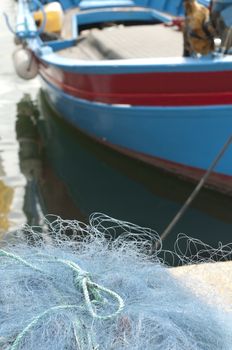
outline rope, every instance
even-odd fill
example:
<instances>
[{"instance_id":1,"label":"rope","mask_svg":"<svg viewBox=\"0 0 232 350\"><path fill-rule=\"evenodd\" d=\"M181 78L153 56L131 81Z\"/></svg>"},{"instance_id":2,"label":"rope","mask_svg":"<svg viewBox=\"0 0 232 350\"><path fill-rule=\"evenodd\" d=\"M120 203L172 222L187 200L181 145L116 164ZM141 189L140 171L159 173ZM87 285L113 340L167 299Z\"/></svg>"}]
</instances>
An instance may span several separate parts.
<instances>
[{"instance_id":1,"label":"rope","mask_svg":"<svg viewBox=\"0 0 232 350\"><path fill-rule=\"evenodd\" d=\"M8 15L4 12L3 15L5 19L6 24L9 30L12 34L16 35L16 33L13 28L11 24L10 23Z\"/></svg>"},{"instance_id":2,"label":"rope","mask_svg":"<svg viewBox=\"0 0 232 350\"><path fill-rule=\"evenodd\" d=\"M49 261L55 260L53 261L59 262L69 267L74 273L74 283L75 287L82 290L84 296L86 309L87 309L91 317L96 319L105 320L111 319L116 317L120 313L121 313L125 305L123 299L115 292L96 283L91 281L90 276L88 272L83 270L80 266L70 260L66 260L49 257ZM51 308L45 311L33 319L18 335L9 350L16 350L19 344L27 333L39 322L41 318L45 316L52 311L69 309L76 308L82 308L81 306L75 305L59 305ZM94 311L93 307L93 303L102 303L105 301L99 292L104 292L117 301L118 307L116 311L108 315L99 315ZM0 257L3 256L13 259L34 270L44 274L44 272L20 257L20 256L5 251L0 248ZM94 297L92 299L90 295ZM88 340L90 336L88 334Z\"/></svg>"},{"instance_id":3,"label":"rope","mask_svg":"<svg viewBox=\"0 0 232 350\"><path fill-rule=\"evenodd\" d=\"M20 262L24 265L28 267L33 269L42 273L44 273L43 271L29 263L25 260L18 256L12 253L7 252L2 249L0 249L0 257L3 256L5 256L11 258Z\"/></svg>"},{"instance_id":4,"label":"rope","mask_svg":"<svg viewBox=\"0 0 232 350\"><path fill-rule=\"evenodd\" d=\"M13 27L10 22L9 17L4 11L3 15L5 19L6 24L9 30L13 35L18 36L19 36L17 30L17 28L23 25L25 26L26 30L26 32L29 32L28 28L28 24L26 18L24 22L18 23L16 24L16 28L14 31ZM38 31L37 32L33 32L36 36L40 34Z\"/></svg>"},{"instance_id":5,"label":"rope","mask_svg":"<svg viewBox=\"0 0 232 350\"><path fill-rule=\"evenodd\" d=\"M216 157L215 157L205 173L200 180L197 185L184 204L174 217L166 228L160 236L161 242L168 236L173 228L181 218L192 202L200 191L203 186L214 169L232 142L232 136L231 134L223 146L220 150ZM151 250L151 254L152 254L157 250L158 246L160 243L155 242L152 246Z\"/></svg>"},{"instance_id":6,"label":"rope","mask_svg":"<svg viewBox=\"0 0 232 350\"><path fill-rule=\"evenodd\" d=\"M77 264L73 262L68 260L56 259L56 261L60 262L70 267L74 272L74 284L78 289L78 287L82 289L85 300L86 306L91 316L95 318L103 320L110 319L116 317L120 313L121 313L125 305L123 300L117 293L94 282L92 282L89 276L89 273L80 268ZM92 303L95 302L102 302L103 300L99 292L101 291L104 292L111 296L112 298L116 300L118 304L118 308L114 313L107 315L99 315L93 310ZM94 300L91 300L90 295L94 296Z\"/></svg>"}]
</instances>

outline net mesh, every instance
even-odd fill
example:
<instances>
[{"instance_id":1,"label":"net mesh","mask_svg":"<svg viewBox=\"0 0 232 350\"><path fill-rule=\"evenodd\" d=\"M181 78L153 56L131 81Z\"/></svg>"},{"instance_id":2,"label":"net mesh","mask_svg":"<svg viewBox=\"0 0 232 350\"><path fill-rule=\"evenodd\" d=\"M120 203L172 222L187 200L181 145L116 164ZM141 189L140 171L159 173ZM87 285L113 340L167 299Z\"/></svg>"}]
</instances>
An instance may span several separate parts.
<instances>
[{"instance_id":1,"label":"net mesh","mask_svg":"<svg viewBox=\"0 0 232 350\"><path fill-rule=\"evenodd\" d=\"M17 232L14 239L4 241L0 250L0 350L19 350L56 350L114 350L187 350L231 350L232 346L231 325L231 314L215 305L213 307L204 302L172 276L168 267L164 264L163 257L171 252L163 252L159 236L155 231L97 213L90 217L89 224L52 217L47 218L40 227L25 227ZM229 258L231 251L230 246L213 249L196 240L191 240L182 234L176 244L176 250L173 254L173 260L178 255L179 263L208 262ZM151 257L149 253L154 242L158 242L157 249Z\"/></svg>"}]
</instances>

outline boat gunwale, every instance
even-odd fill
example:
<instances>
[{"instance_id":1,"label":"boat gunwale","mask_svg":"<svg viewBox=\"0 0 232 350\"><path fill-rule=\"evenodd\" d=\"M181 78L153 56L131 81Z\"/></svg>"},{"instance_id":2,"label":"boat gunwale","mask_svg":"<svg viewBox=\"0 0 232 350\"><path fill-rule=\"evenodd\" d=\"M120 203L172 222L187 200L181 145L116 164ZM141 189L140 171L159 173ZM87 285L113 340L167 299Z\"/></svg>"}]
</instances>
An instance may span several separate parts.
<instances>
[{"instance_id":1,"label":"boat gunwale","mask_svg":"<svg viewBox=\"0 0 232 350\"><path fill-rule=\"evenodd\" d=\"M29 49L32 51L39 61L46 65L54 66L62 70L67 71L91 74L121 74L161 72L159 73L170 72L176 73L181 72L213 72L228 71L232 70L232 55L223 56L219 54L200 57L195 58L175 57L135 58L131 59L127 58L107 60L93 60L89 61L81 60L59 56L53 49L52 46L55 42L50 42L44 43L39 36L29 38L25 39ZM75 37L77 33L75 29L75 20L72 24L73 30L73 35L71 39L62 41L60 45L72 45L77 38ZM27 19L35 24L32 13L27 11ZM26 4L24 5L26 10L29 10ZM18 5L23 4L21 0L20 0Z\"/></svg>"},{"instance_id":2,"label":"boat gunwale","mask_svg":"<svg viewBox=\"0 0 232 350\"><path fill-rule=\"evenodd\" d=\"M232 70L232 55L230 56L217 57L213 56L197 58L171 57L148 58L126 59L104 60L95 60L87 61L79 59L68 58L60 56L48 48L45 47L39 50L33 50L38 59L46 65L51 65L66 71L70 71L74 73L105 74L114 75L112 74L148 73L155 72L160 73L171 72L175 73L186 72L215 72L228 71Z\"/></svg>"}]
</instances>

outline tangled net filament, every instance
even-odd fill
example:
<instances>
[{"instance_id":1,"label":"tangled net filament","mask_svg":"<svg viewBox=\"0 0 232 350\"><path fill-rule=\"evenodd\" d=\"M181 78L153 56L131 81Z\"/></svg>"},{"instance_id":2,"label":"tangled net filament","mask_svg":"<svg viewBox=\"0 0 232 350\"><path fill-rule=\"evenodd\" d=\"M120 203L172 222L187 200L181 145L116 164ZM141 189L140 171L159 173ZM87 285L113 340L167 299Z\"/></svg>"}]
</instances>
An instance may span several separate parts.
<instances>
[{"instance_id":1,"label":"tangled net filament","mask_svg":"<svg viewBox=\"0 0 232 350\"><path fill-rule=\"evenodd\" d=\"M162 252L158 234L149 228L144 228L97 213L91 216L88 225L77 221L63 220L57 217L45 219L43 227L25 227L16 234L21 237L17 244L8 242L0 251L0 348L10 350L43 350L47 349L72 350L154 350L206 350L231 349L232 342L231 331L231 315L221 310L211 307L183 287L172 275L159 257ZM151 257L147 255L155 239L159 242L159 250ZM192 259L182 256L179 261L190 263ZM180 253L181 245L177 243L175 254ZM196 247L197 243L192 241L186 248ZM215 257L215 251L210 250L211 257ZM178 238L182 240L187 237L182 235Z\"/></svg>"}]
</instances>

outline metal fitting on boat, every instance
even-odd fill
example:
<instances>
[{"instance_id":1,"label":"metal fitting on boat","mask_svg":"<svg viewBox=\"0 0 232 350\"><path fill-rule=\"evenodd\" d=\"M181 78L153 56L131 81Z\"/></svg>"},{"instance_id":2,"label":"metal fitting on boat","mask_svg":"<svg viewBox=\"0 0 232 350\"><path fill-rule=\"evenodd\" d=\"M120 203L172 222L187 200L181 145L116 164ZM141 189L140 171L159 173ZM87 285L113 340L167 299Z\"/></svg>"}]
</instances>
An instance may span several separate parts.
<instances>
[{"instance_id":1,"label":"metal fitting on boat","mask_svg":"<svg viewBox=\"0 0 232 350\"><path fill-rule=\"evenodd\" d=\"M221 38L217 38L219 37L215 38L214 39L214 43L215 51L219 51L221 47L221 42L222 42Z\"/></svg>"},{"instance_id":2,"label":"metal fitting on boat","mask_svg":"<svg viewBox=\"0 0 232 350\"><path fill-rule=\"evenodd\" d=\"M223 53L221 51L222 47L221 46L222 42L221 38L217 37L215 38L214 39L214 50L213 55L215 56L219 56Z\"/></svg>"}]
</instances>

